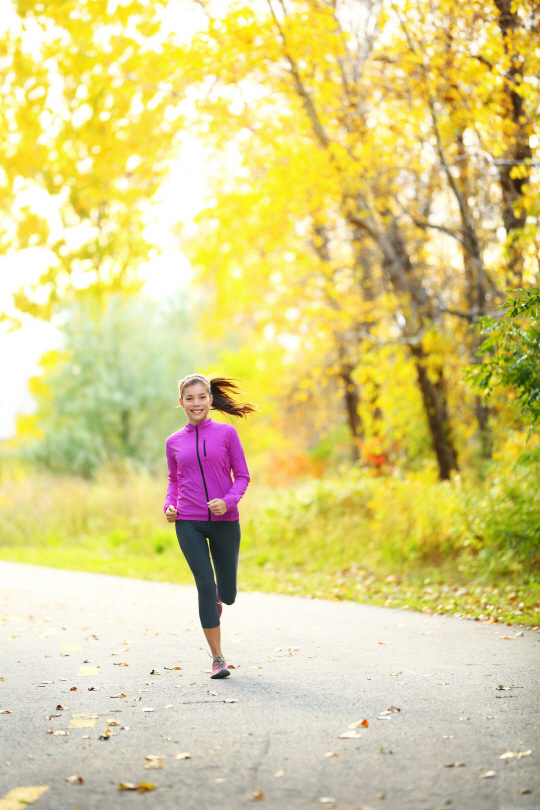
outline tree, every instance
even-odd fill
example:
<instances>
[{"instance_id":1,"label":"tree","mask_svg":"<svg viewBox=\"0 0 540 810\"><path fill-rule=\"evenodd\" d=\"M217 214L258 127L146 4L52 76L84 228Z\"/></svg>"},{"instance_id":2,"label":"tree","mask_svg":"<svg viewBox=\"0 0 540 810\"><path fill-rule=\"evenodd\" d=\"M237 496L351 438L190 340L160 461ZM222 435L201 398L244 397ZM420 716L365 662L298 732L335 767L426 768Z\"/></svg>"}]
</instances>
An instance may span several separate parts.
<instances>
[{"instance_id":1,"label":"tree","mask_svg":"<svg viewBox=\"0 0 540 810\"><path fill-rule=\"evenodd\" d=\"M92 289L97 297L121 290L137 290L141 286L136 271L153 247L145 233L145 211L168 170L170 160L179 146L176 136L182 119L178 108L185 87L178 75L171 83L168 68L172 46L170 34L160 22L167 2L135 0L114 3L104 0L50 0L46 3L20 0L1 37L3 81L0 85L0 150L3 185L0 212L3 228L2 250L24 250L28 245L46 248L50 264L31 290L21 289L14 297L18 310L48 319L58 306L75 298L81 290Z\"/></svg>"},{"instance_id":2,"label":"tree","mask_svg":"<svg viewBox=\"0 0 540 810\"><path fill-rule=\"evenodd\" d=\"M195 364L203 360L189 316L183 308L166 309L151 302L118 295L108 299L104 309L89 301L72 306L63 330L65 344L63 350L46 353L41 362L44 374L32 379L31 390L37 401L38 408L34 426L42 435L30 448L31 455L41 466L54 472L91 476L103 465L124 459L143 468L154 469L163 459L165 437L177 429L184 412L175 411L176 396L174 381L191 372Z\"/></svg>"},{"instance_id":3,"label":"tree","mask_svg":"<svg viewBox=\"0 0 540 810\"><path fill-rule=\"evenodd\" d=\"M202 274L219 285L220 310L228 317L227 296L256 325L282 324L295 290L302 290L295 322L303 349L313 328L322 329L338 353L345 337L357 369L361 367L366 343L386 346L390 338L409 352L441 478L448 478L458 465L450 399L467 399L466 390L449 379L460 374L456 343L475 353L468 326L496 303L508 272L519 272L532 279L537 272L536 228L527 226L527 216L536 216L537 198L526 182L513 183L512 199L503 191L508 180L532 177L530 154L521 147L536 132L538 24L536 4L523 0L506 11L503 3L409 2L364 3L267 0L267 13L246 3L231 4L218 16L207 2L208 26L189 44L189 57L211 89L199 103L202 136L219 148L232 141L243 156L236 176L229 171L218 186L215 204L205 214L204 244L191 253ZM475 406L485 455L489 453L487 412L478 400ZM511 238L501 232L511 206L514 213ZM358 390L356 410L361 412L363 393ZM285 253L295 258L285 265Z\"/></svg>"},{"instance_id":4,"label":"tree","mask_svg":"<svg viewBox=\"0 0 540 810\"><path fill-rule=\"evenodd\" d=\"M515 394L515 403L524 422L529 425L531 432L540 424L540 290L512 290L515 296L503 305L506 311L501 319L485 318L480 322L480 334L485 337L478 351L483 357L482 362L471 366L468 371L469 382L488 400L493 394L495 388L510 388Z\"/></svg>"}]
</instances>

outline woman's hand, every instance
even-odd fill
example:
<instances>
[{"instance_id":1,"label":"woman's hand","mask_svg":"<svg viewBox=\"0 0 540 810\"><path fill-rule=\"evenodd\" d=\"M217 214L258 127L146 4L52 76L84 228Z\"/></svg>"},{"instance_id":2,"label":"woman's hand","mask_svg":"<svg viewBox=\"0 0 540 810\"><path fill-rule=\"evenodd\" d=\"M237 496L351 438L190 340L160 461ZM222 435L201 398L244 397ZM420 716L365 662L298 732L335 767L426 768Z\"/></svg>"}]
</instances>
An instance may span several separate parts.
<instances>
[{"instance_id":1,"label":"woman's hand","mask_svg":"<svg viewBox=\"0 0 540 810\"><path fill-rule=\"evenodd\" d=\"M207 502L208 506L212 513L217 516L221 516L226 512L228 508L226 502L222 499L217 498Z\"/></svg>"},{"instance_id":2,"label":"woman's hand","mask_svg":"<svg viewBox=\"0 0 540 810\"><path fill-rule=\"evenodd\" d=\"M174 506L170 505L169 505L165 513L168 522L175 522L177 518L177 510Z\"/></svg>"}]
</instances>

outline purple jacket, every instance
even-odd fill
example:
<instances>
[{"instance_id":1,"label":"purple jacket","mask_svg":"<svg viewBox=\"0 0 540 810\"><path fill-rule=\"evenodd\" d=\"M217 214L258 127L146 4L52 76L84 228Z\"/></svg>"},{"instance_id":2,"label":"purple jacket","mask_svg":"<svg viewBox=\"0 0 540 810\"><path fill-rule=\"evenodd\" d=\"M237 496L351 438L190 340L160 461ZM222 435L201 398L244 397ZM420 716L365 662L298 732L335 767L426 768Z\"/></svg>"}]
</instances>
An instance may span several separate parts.
<instances>
[{"instance_id":1,"label":"purple jacket","mask_svg":"<svg viewBox=\"0 0 540 810\"><path fill-rule=\"evenodd\" d=\"M208 418L196 426L189 424L166 440L166 451L169 473L164 512L170 504L178 510L177 519L222 521L239 520L237 504L246 491L250 478L242 446L236 429L230 424L216 422ZM228 510L221 516L213 515L206 503L216 498L224 499ZM234 476L234 484L231 478L231 469Z\"/></svg>"}]
</instances>

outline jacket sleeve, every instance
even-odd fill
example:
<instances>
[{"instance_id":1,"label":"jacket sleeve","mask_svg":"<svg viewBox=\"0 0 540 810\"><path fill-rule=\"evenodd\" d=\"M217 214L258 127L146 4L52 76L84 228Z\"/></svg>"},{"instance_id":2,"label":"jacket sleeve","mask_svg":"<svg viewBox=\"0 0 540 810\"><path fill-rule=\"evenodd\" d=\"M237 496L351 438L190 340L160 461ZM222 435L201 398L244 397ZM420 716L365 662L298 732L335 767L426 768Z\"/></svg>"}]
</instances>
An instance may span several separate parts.
<instances>
[{"instance_id":1,"label":"jacket sleeve","mask_svg":"<svg viewBox=\"0 0 540 810\"><path fill-rule=\"evenodd\" d=\"M177 508L178 495L178 472L176 459L170 447L170 445L167 441L166 448L166 455L168 467L168 484L165 502L163 509L165 513L168 506L171 505L175 508Z\"/></svg>"},{"instance_id":2,"label":"jacket sleeve","mask_svg":"<svg viewBox=\"0 0 540 810\"><path fill-rule=\"evenodd\" d=\"M236 505L245 493L250 480L250 477L243 449L237 431L233 428L230 435L229 444L229 452L231 467L234 478L234 483L223 499L227 505L227 509L230 509Z\"/></svg>"}]
</instances>

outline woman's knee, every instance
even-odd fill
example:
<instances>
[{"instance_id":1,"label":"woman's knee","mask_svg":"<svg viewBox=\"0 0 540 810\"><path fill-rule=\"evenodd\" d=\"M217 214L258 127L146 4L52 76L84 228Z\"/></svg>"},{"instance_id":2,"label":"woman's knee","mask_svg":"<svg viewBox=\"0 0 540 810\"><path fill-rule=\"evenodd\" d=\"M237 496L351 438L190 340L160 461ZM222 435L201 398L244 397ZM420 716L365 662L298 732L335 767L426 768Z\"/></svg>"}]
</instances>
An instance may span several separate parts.
<instances>
[{"instance_id":1,"label":"woman's knee","mask_svg":"<svg viewBox=\"0 0 540 810\"><path fill-rule=\"evenodd\" d=\"M227 591L222 594L220 592L219 597L224 604L231 605L235 603L237 593L235 589L234 591Z\"/></svg>"}]
</instances>

